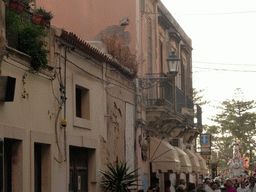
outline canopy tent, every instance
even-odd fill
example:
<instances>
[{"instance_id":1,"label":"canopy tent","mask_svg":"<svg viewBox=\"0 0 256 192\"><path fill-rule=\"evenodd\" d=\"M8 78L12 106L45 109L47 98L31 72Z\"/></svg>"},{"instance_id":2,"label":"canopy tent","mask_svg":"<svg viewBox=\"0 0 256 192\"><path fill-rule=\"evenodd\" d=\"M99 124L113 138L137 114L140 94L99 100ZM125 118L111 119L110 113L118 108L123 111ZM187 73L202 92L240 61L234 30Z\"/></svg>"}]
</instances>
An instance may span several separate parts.
<instances>
[{"instance_id":1,"label":"canopy tent","mask_svg":"<svg viewBox=\"0 0 256 192\"><path fill-rule=\"evenodd\" d=\"M174 148L177 150L178 154L181 164L181 172L186 173L191 173L192 171L192 166L188 156L183 150L177 147Z\"/></svg>"},{"instance_id":2,"label":"canopy tent","mask_svg":"<svg viewBox=\"0 0 256 192\"><path fill-rule=\"evenodd\" d=\"M206 161L203 159L199 153L195 153L198 158L200 166L201 171L199 172L202 174L207 174L208 173L208 169L206 165Z\"/></svg>"},{"instance_id":3,"label":"canopy tent","mask_svg":"<svg viewBox=\"0 0 256 192\"><path fill-rule=\"evenodd\" d=\"M155 138L150 138L150 160L152 164L152 172L157 172L155 171L160 170L163 172L167 172L170 170L172 170L174 172L180 172L181 168L180 162L178 154L176 150L168 141Z\"/></svg>"},{"instance_id":4,"label":"canopy tent","mask_svg":"<svg viewBox=\"0 0 256 192\"><path fill-rule=\"evenodd\" d=\"M192 167L192 172L196 173L200 173L201 169L198 158L191 150L187 149L184 150L185 152L189 157Z\"/></svg>"}]
</instances>

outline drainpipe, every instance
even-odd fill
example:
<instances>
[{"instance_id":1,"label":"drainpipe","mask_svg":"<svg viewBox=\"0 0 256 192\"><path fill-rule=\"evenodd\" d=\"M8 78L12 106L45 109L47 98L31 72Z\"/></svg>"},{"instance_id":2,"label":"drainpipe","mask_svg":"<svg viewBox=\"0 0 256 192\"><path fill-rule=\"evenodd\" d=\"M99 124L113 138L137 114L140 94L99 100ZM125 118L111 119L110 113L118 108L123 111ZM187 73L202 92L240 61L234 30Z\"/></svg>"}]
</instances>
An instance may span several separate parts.
<instances>
[{"instance_id":1,"label":"drainpipe","mask_svg":"<svg viewBox=\"0 0 256 192\"><path fill-rule=\"evenodd\" d=\"M67 51L68 47L65 47L65 55L64 70L64 84L63 97L65 97L61 99L63 99L64 107L64 120L66 120L66 75L67 77L66 73L67 59ZM67 159L66 144L66 126L64 126L64 154L65 158L64 161L65 163Z\"/></svg>"}]
</instances>

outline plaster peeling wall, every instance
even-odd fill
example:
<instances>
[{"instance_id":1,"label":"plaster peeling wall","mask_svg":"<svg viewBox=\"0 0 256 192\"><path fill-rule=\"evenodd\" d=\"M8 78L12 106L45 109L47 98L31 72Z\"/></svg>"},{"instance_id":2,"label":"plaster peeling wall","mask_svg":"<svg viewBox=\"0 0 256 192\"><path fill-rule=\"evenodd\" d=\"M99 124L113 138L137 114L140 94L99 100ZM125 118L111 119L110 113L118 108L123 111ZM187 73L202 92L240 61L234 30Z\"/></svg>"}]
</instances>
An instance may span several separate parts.
<instances>
[{"instance_id":1,"label":"plaster peeling wall","mask_svg":"<svg viewBox=\"0 0 256 192\"><path fill-rule=\"evenodd\" d=\"M126 149L126 161L131 169L129 170L134 170L134 158L135 152L134 145L134 134L135 136L134 127L134 106L128 103L126 103L126 126L125 131Z\"/></svg>"},{"instance_id":2,"label":"plaster peeling wall","mask_svg":"<svg viewBox=\"0 0 256 192\"><path fill-rule=\"evenodd\" d=\"M114 26L110 26L106 28L107 29L101 31L100 33L95 36L94 41L101 41L103 37L112 37L110 36L114 34L118 37L121 37L123 41L124 41L126 46L129 46L131 42L131 36L130 32L126 31L125 30L126 26L122 26L112 25Z\"/></svg>"}]
</instances>

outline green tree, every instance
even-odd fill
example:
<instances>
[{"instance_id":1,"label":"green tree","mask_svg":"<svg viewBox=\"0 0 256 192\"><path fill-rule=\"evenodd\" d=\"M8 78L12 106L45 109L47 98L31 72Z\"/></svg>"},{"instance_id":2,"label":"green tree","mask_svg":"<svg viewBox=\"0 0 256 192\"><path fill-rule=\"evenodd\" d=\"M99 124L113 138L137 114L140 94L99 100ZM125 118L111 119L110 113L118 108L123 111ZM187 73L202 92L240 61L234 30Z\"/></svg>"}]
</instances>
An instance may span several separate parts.
<instances>
[{"instance_id":1,"label":"green tree","mask_svg":"<svg viewBox=\"0 0 256 192\"><path fill-rule=\"evenodd\" d=\"M212 151L211 152L213 162L215 162L218 160L220 167L221 170L228 169L227 162L228 160L232 158L232 147L233 137L232 135L224 134L222 133L221 128L220 126L212 125L213 126L204 125L204 128L205 132L211 134Z\"/></svg>"},{"instance_id":2,"label":"green tree","mask_svg":"<svg viewBox=\"0 0 256 192\"><path fill-rule=\"evenodd\" d=\"M219 108L221 112L214 116L212 120L218 125L214 126L210 126L206 128L207 133L212 134L212 138L213 148L219 151L219 156L220 160L225 160L225 164L228 159L232 157L232 147L231 145L234 139L240 140L241 154L245 154L250 157L251 156L255 159L252 155L252 148L256 147L253 136L254 138L256 135L255 125L256 117L256 113L252 110L256 109L256 104L254 100L245 100L241 89L237 88L235 91L234 98L232 99L228 99L222 102Z\"/></svg>"},{"instance_id":3,"label":"green tree","mask_svg":"<svg viewBox=\"0 0 256 192\"><path fill-rule=\"evenodd\" d=\"M203 96L204 98L203 91L204 93L205 89L199 89L199 90L195 88L193 88L193 100L194 104L197 104L201 106L207 104L208 104L211 102L204 100Z\"/></svg>"}]
</instances>

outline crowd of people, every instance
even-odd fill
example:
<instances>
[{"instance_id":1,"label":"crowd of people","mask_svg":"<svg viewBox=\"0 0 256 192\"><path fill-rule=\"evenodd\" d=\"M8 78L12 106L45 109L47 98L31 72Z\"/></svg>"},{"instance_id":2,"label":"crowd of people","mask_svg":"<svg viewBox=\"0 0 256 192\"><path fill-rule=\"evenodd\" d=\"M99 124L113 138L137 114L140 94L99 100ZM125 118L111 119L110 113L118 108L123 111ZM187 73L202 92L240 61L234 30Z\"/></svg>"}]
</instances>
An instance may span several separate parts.
<instances>
[{"instance_id":1,"label":"crowd of people","mask_svg":"<svg viewBox=\"0 0 256 192\"><path fill-rule=\"evenodd\" d=\"M209 179L211 178L206 178L204 183L199 185L197 189L193 191L200 192L256 192L255 176L249 176L251 177L243 176L242 177L238 177L232 178L232 177L227 179L221 178L218 177L213 180Z\"/></svg>"},{"instance_id":2,"label":"crowd of people","mask_svg":"<svg viewBox=\"0 0 256 192\"><path fill-rule=\"evenodd\" d=\"M211 178L206 178L204 184L199 185L199 188L195 191L202 192L213 192L215 191L220 192L224 191L222 192L256 192L255 176L240 176L242 177L238 177L230 178L226 179L218 177L213 180L209 179Z\"/></svg>"},{"instance_id":3,"label":"crowd of people","mask_svg":"<svg viewBox=\"0 0 256 192\"><path fill-rule=\"evenodd\" d=\"M166 181L165 184L165 192L256 192L256 178L255 180L256 175L252 176L244 176L229 178L226 179L222 177L217 177L214 179L206 178L203 183L201 183L196 186L196 185L197 184L188 182L187 184L184 179L180 179L179 182L178 186L176 188L172 185L170 181ZM160 192L158 184L157 184L152 186L146 191L149 192ZM139 190L139 192L143 192L143 190Z\"/></svg>"}]
</instances>

